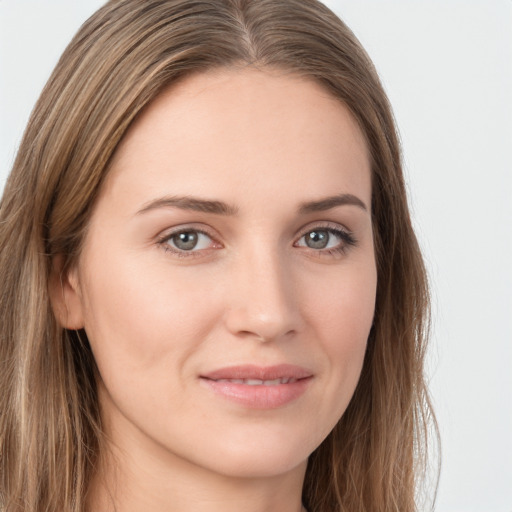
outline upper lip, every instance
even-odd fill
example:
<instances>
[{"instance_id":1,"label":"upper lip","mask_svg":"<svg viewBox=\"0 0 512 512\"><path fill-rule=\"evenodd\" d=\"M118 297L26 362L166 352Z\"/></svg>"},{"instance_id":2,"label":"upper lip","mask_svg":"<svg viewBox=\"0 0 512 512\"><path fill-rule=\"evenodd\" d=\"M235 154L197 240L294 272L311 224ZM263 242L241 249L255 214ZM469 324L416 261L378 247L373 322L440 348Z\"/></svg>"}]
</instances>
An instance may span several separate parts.
<instances>
[{"instance_id":1,"label":"upper lip","mask_svg":"<svg viewBox=\"0 0 512 512\"><path fill-rule=\"evenodd\" d=\"M282 364L270 366L261 366L249 364L245 365L232 366L218 369L201 375L201 377L212 380L230 379L256 379L264 381L287 378L300 379L311 377L313 375L311 371L299 366L290 364Z\"/></svg>"}]
</instances>

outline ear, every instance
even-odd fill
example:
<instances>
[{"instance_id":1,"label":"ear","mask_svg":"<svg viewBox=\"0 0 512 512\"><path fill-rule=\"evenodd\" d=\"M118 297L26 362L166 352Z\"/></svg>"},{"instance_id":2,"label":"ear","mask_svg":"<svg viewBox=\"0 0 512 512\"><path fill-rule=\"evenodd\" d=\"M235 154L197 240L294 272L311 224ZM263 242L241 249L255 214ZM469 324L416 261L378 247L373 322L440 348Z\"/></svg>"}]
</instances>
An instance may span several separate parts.
<instances>
[{"instance_id":1,"label":"ear","mask_svg":"<svg viewBox=\"0 0 512 512\"><path fill-rule=\"evenodd\" d=\"M76 265L69 269L64 270L64 256L58 255L52 259L52 267L48 283L50 300L53 311L59 324L66 329L75 330L80 329L84 327L82 298L78 276L78 271Z\"/></svg>"}]
</instances>

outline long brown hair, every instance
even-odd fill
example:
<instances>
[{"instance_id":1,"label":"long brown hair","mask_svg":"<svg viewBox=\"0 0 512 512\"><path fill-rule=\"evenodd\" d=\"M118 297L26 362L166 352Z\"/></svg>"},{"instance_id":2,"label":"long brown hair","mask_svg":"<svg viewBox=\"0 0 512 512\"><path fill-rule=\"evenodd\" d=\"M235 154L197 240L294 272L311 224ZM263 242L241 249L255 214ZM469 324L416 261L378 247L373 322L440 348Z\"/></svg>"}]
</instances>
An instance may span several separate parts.
<instances>
[{"instance_id":1,"label":"long brown hair","mask_svg":"<svg viewBox=\"0 0 512 512\"><path fill-rule=\"evenodd\" d=\"M433 420L423 373L428 323L428 292L425 269L411 224L401 167L400 148L390 107L371 61L351 31L330 10L316 0L111 0L85 23L66 49L33 111L0 204L0 509L4 512L83 512L85 497L100 451L102 431L95 384L95 364L84 332L67 331L58 325L49 302L48 282L54 256L59 255L67 266L77 259L90 214L116 149L133 120L163 89L184 76L218 67L252 66L287 70L313 79L348 106L366 138L372 161L372 206L378 276L376 311L361 377L350 406L331 433L309 459L302 500L311 512L412 512L418 509L416 490L423 473L429 420Z\"/></svg>"}]
</instances>

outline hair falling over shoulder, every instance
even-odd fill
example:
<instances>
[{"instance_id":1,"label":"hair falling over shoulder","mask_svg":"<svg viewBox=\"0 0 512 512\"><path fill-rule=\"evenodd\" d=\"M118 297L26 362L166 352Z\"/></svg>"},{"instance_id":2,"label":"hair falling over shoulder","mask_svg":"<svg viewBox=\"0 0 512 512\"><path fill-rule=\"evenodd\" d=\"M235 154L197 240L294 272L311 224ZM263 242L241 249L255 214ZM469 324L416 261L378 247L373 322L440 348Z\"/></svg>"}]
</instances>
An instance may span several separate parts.
<instances>
[{"instance_id":1,"label":"hair falling over shoulder","mask_svg":"<svg viewBox=\"0 0 512 512\"><path fill-rule=\"evenodd\" d=\"M0 205L0 501L1 512L86 512L87 491L101 453L102 431L96 388L96 369L85 332L67 331L57 324L47 288L55 258L63 258L64 269L76 261L91 213L115 150L134 119L164 88L188 75L222 67L252 66L278 69L314 79L349 108L365 136L372 161L372 210L378 273L376 310L361 377L352 402L335 428L310 458L302 497L310 512L412 512L421 509L419 490L425 475L430 438L437 436L423 369L429 326L429 298L425 268L411 224L401 165L400 147L390 106L372 63L351 31L326 6L315 0L111 0L84 24L63 54L32 113Z\"/></svg>"}]
</instances>

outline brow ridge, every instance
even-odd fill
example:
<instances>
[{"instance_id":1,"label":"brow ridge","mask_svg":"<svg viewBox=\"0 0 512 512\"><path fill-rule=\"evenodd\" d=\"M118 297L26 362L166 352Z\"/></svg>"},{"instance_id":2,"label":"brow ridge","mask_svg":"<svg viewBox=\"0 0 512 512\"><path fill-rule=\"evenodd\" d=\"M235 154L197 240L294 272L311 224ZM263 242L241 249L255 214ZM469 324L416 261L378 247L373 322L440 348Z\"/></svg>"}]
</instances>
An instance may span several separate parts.
<instances>
[{"instance_id":1,"label":"brow ridge","mask_svg":"<svg viewBox=\"0 0 512 512\"><path fill-rule=\"evenodd\" d=\"M368 208L362 200L353 194L340 194L316 200L302 203L299 208L299 213L304 214L325 211L340 206L350 205L358 207L368 212Z\"/></svg>"},{"instance_id":2,"label":"brow ridge","mask_svg":"<svg viewBox=\"0 0 512 512\"><path fill-rule=\"evenodd\" d=\"M165 196L149 202L144 205L136 214L141 214L155 209L172 207L181 209L207 213L211 213L221 215L236 215L238 211L238 208L221 201L198 198L187 196Z\"/></svg>"},{"instance_id":3,"label":"brow ridge","mask_svg":"<svg viewBox=\"0 0 512 512\"><path fill-rule=\"evenodd\" d=\"M198 198L187 196L165 196L149 202L140 209L136 214L141 214L155 209L172 207L206 213L231 216L238 214L238 208L222 201ZM356 206L368 212L368 209L363 201L353 194L339 194L317 200L304 202L299 207L299 214L304 214L325 211L341 206L349 205Z\"/></svg>"}]
</instances>

